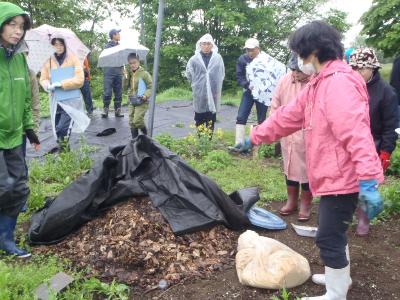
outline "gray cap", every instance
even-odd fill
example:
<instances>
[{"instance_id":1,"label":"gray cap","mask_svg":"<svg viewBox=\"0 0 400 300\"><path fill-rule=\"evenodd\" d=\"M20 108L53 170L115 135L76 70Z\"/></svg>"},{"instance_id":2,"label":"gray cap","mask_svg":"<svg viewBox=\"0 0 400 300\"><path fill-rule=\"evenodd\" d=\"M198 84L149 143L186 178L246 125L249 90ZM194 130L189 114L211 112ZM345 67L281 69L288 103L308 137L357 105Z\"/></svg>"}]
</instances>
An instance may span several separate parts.
<instances>
[{"instance_id":1,"label":"gray cap","mask_svg":"<svg viewBox=\"0 0 400 300\"><path fill-rule=\"evenodd\" d=\"M299 69L298 62L298 55L296 53L292 52L288 63L288 68L292 70L302 71Z\"/></svg>"}]
</instances>

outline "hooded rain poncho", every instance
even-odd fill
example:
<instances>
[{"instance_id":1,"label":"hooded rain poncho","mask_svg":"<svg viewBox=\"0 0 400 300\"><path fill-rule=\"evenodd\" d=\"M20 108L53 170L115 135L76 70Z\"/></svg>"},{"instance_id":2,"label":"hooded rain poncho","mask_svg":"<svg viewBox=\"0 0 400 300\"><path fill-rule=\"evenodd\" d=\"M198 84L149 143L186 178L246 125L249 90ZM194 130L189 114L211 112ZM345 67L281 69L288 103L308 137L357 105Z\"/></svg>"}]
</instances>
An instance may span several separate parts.
<instances>
[{"instance_id":1,"label":"hooded rain poncho","mask_svg":"<svg viewBox=\"0 0 400 300\"><path fill-rule=\"evenodd\" d=\"M225 73L224 62L210 34L205 34L196 44L196 48L195 55L190 58L187 65L186 72L186 76L191 84L193 95L193 103L195 112L198 113L210 112L215 113L219 110L221 98L222 86ZM209 42L213 44L212 52L208 67L204 63L200 49L200 42Z\"/></svg>"}]
</instances>

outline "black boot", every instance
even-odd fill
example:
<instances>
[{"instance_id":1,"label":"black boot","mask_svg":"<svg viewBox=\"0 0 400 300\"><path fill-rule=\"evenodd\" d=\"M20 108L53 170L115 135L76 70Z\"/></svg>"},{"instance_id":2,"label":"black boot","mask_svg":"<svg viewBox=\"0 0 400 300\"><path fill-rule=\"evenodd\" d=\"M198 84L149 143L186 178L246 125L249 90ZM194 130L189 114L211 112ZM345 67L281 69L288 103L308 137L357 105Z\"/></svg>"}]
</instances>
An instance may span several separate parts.
<instances>
[{"instance_id":1,"label":"black boot","mask_svg":"<svg viewBox=\"0 0 400 300\"><path fill-rule=\"evenodd\" d=\"M108 118L109 108L110 107L105 106L103 109L103 113L101 114L102 118Z\"/></svg>"},{"instance_id":2,"label":"black boot","mask_svg":"<svg viewBox=\"0 0 400 300\"><path fill-rule=\"evenodd\" d=\"M147 129L148 128L144 127L140 129L141 133L142 134L147 135Z\"/></svg>"},{"instance_id":3,"label":"black boot","mask_svg":"<svg viewBox=\"0 0 400 300\"><path fill-rule=\"evenodd\" d=\"M132 139L135 139L138 135L139 133L137 128L132 128L130 129L131 131Z\"/></svg>"},{"instance_id":4,"label":"black boot","mask_svg":"<svg viewBox=\"0 0 400 300\"><path fill-rule=\"evenodd\" d=\"M124 117L124 114L121 113L121 108L119 107L115 109L115 117L121 118L119 117Z\"/></svg>"}]
</instances>

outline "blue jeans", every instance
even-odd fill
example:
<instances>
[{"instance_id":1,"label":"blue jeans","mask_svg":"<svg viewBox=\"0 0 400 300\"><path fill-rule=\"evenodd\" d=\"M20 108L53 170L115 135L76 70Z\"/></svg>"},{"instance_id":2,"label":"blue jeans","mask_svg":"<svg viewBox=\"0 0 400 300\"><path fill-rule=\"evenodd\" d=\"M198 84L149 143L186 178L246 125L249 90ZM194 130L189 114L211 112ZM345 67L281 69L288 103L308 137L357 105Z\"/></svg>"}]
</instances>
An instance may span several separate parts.
<instances>
[{"instance_id":1,"label":"blue jeans","mask_svg":"<svg viewBox=\"0 0 400 300\"><path fill-rule=\"evenodd\" d=\"M60 107L62 106L57 105L57 110L55 118L56 135L57 135L58 140L62 140L67 136L69 127L71 122L71 117Z\"/></svg>"},{"instance_id":2,"label":"blue jeans","mask_svg":"<svg viewBox=\"0 0 400 300\"><path fill-rule=\"evenodd\" d=\"M87 113L89 113L89 114L93 112L93 105L91 92L90 85L90 80L85 79L84 82L83 87L82 85L81 90Z\"/></svg>"},{"instance_id":3,"label":"blue jeans","mask_svg":"<svg viewBox=\"0 0 400 300\"><path fill-rule=\"evenodd\" d=\"M112 97L112 92L114 92L114 109L119 108L121 107L122 97L122 75L120 74L105 74L104 77L104 92L103 99L104 107L109 107Z\"/></svg>"},{"instance_id":4,"label":"blue jeans","mask_svg":"<svg viewBox=\"0 0 400 300\"><path fill-rule=\"evenodd\" d=\"M261 124L266 118L267 111L269 107L255 100L254 99L252 95L250 90L245 90L242 97L238 112L236 124L246 125L249 116L254 103L256 104L257 118L258 124Z\"/></svg>"}]
</instances>

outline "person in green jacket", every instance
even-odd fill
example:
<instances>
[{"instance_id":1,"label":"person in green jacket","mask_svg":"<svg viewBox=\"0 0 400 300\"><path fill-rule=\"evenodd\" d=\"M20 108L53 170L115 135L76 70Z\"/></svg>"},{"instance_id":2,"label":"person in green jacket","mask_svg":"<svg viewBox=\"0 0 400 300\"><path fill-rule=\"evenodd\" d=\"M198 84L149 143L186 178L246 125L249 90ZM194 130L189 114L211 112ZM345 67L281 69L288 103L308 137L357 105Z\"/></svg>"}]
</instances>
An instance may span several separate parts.
<instances>
[{"instance_id":1,"label":"person in green jacket","mask_svg":"<svg viewBox=\"0 0 400 300\"><path fill-rule=\"evenodd\" d=\"M0 2L0 121L0 249L7 254L23 258L32 255L16 246L14 236L17 219L20 211L26 201L29 194L29 189L27 183L27 170L22 148L23 133L27 137L36 150L39 148L40 142L33 129L31 91L28 68L24 54L18 51L26 32L31 26L30 18L20 7L8 2Z\"/></svg>"},{"instance_id":2,"label":"person in green jacket","mask_svg":"<svg viewBox=\"0 0 400 300\"><path fill-rule=\"evenodd\" d=\"M140 61L138 56L134 53L130 53L128 57L128 62L131 68L132 73L130 74L130 78L129 82L130 90L128 94L129 100L129 123L131 130L132 137L133 139L137 137L140 129L141 133L147 135L147 129L144 120L145 115L148 109L148 101L151 95L152 91L152 79L151 75L140 66ZM140 91L140 82L144 83L145 87L145 91Z\"/></svg>"}]
</instances>

